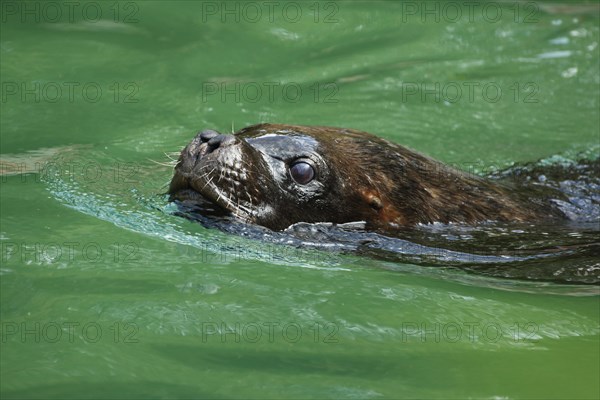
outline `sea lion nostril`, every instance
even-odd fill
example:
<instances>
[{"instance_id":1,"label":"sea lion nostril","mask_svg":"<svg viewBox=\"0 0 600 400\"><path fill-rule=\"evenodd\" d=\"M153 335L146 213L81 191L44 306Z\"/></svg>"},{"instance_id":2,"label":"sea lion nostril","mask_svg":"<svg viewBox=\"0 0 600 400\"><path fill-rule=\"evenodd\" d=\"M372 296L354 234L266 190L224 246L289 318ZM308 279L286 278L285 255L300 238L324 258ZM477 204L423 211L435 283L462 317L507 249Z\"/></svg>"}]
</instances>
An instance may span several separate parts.
<instances>
[{"instance_id":1,"label":"sea lion nostril","mask_svg":"<svg viewBox=\"0 0 600 400\"><path fill-rule=\"evenodd\" d=\"M203 142L207 142L213 138L219 135L219 133L213 130L205 130L199 133L201 141Z\"/></svg>"},{"instance_id":2,"label":"sea lion nostril","mask_svg":"<svg viewBox=\"0 0 600 400\"><path fill-rule=\"evenodd\" d=\"M209 140L207 144L208 144L207 153L211 153L217 149L221 147L224 147L235 142L236 138L232 135L228 135L219 134L219 135L214 137Z\"/></svg>"}]
</instances>

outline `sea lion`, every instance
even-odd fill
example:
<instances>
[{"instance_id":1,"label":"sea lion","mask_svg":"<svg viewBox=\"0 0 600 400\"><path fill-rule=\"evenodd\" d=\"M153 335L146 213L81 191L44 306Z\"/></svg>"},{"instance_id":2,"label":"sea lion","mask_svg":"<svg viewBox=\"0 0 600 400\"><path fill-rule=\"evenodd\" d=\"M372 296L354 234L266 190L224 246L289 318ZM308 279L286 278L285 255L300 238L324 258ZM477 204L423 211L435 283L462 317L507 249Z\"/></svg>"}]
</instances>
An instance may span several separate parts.
<instances>
[{"instance_id":1,"label":"sea lion","mask_svg":"<svg viewBox=\"0 0 600 400\"><path fill-rule=\"evenodd\" d=\"M484 220L522 222L565 217L558 208L542 198L531 198L502 184L454 169L417 152L365 132L343 128L270 124L259 124L244 128L234 134L223 134L210 130L201 131L181 152L169 189L170 199L188 205L212 203L218 209L246 222L263 226L273 230L282 230L297 222L319 222L344 223L364 220L367 230L386 231L436 222L473 224Z\"/></svg>"}]
</instances>

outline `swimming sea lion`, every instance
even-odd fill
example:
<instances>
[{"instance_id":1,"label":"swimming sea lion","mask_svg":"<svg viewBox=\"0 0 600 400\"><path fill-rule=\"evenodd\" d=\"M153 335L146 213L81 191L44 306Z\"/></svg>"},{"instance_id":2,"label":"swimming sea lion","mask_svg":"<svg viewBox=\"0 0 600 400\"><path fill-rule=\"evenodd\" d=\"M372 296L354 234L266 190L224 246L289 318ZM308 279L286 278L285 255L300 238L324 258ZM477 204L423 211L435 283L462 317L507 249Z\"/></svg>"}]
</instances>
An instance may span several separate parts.
<instances>
[{"instance_id":1,"label":"swimming sea lion","mask_svg":"<svg viewBox=\"0 0 600 400\"><path fill-rule=\"evenodd\" d=\"M189 205L211 202L219 209L247 222L260 225L274 230L282 230L297 222L323 222L342 223L365 220L367 230L384 231L436 222L447 223L454 222L471 224L487 220L520 222L564 217L558 208L540 198L530 198L504 185L451 168L435 160L399 145L361 131L333 127L260 124L244 128L234 134L223 134L210 130L202 131L182 150L169 190L170 198Z\"/></svg>"}]
</instances>

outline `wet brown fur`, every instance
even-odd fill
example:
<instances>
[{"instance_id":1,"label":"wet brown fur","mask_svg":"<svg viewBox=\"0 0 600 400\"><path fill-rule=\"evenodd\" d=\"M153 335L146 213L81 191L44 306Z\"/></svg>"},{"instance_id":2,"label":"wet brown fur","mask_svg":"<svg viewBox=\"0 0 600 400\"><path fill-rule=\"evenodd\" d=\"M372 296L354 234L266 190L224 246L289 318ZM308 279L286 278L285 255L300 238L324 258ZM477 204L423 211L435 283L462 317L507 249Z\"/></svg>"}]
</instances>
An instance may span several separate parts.
<instances>
[{"instance_id":1,"label":"wet brown fur","mask_svg":"<svg viewBox=\"0 0 600 400\"><path fill-rule=\"evenodd\" d=\"M330 167L346 178L349 193L358 193L357 201L345 202L355 205L354 213L361 216L371 226L383 226L391 223L401 226L411 226L418 223L449 222L475 223L488 220L522 222L542 219L557 216L557 211L548 205L524 198L511 188L453 168L417 152L365 132L355 130L320 126L296 126L269 124L252 126L251 129L267 129L271 131L284 131L291 130L304 133L319 139L322 151L335 157L328 157Z\"/></svg>"}]
</instances>

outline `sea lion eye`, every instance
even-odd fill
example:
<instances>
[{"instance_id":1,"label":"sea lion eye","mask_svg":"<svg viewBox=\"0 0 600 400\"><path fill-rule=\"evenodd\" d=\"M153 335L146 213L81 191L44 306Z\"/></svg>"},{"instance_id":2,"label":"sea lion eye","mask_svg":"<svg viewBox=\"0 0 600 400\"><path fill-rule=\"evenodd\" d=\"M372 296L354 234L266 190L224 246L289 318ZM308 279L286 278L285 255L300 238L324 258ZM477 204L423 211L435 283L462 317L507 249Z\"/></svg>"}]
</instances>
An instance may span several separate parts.
<instances>
[{"instance_id":1,"label":"sea lion eye","mask_svg":"<svg viewBox=\"0 0 600 400\"><path fill-rule=\"evenodd\" d=\"M315 171L313 167L308 162L300 161L293 164L290 168L290 173L293 179L299 184L303 185L307 184L314 179L315 175Z\"/></svg>"}]
</instances>

